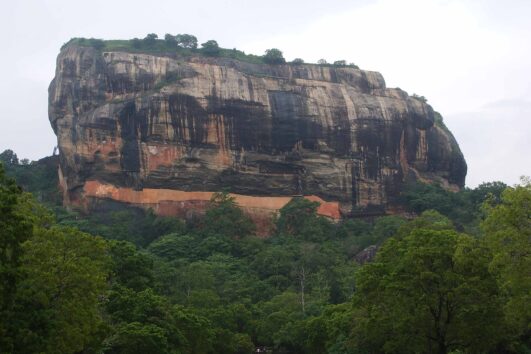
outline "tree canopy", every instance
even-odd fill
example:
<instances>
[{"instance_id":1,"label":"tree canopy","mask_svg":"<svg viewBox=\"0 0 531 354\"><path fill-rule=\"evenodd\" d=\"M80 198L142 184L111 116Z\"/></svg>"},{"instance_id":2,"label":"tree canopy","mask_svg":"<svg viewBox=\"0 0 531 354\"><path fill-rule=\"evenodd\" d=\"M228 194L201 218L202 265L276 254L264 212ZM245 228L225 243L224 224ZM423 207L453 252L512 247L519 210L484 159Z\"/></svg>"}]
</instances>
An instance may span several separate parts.
<instances>
[{"instance_id":1,"label":"tree canopy","mask_svg":"<svg viewBox=\"0 0 531 354\"><path fill-rule=\"evenodd\" d=\"M218 56L220 53L220 48L216 40L209 40L204 43L201 44L202 48L201 49L204 54L208 56Z\"/></svg>"},{"instance_id":2,"label":"tree canopy","mask_svg":"<svg viewBox=\"0 0 531 354\"><path fill-rule=\"evenodd\" d=\"M531 188L528 178L514 188L493 182L452 194L436 186L414 185L403 193L410 219L394 215L371 218L354 218L336 223L317 214L318 203L296 196L273 217L275 228L266 239L255 236L252 220L226 191L214 194L205 214L184 222L139 209L105 210L87 216L64 209L42 189L57 185L53 162L42 160L26 165L0 163L0 352L15 353L251 353L259 350L280 353L525 353L530 351L530 218ZM7 175L24 180L22 186L50 204L48 210ZM373 256L359 259L369 248Z\"/></svg>"},{"instance_id":3,"label":"tree canopy","mask_svg":"<svg viewBox=\"0 0 531 354\"><path fill-rule=\"evenodd\" d=\"M285 63L285 58L284 60L283 53L279 49L273 48L271 49L266 49L264 57L264 61L269 64L281 64Z\"/></svg>"},{"instance_id":4,"label":"tree canopy","mask_svg":"<svg viewBox=\"0 0 531 354\"><path fill-rule=\"evenodd\" d=\"M377 253L376 261L363 267L358 275L358 292L356 296L356 305L363 317L358 318L355 340L359 346L370 352L426 352L446 353L456 350L469 350L473 352L483 352L495 349L502 326L502 314L495 280L488 270L489 252L472 237L457 233L443 217L439 216L438 220L430 220L422 226L412 228L401 238L390 238ZM440 228L441 223L448 226Z\"/></svg>"},{"instance_id":5,"label":"tree canopy","mask_svg":"<svg viewBox=\"0 0 531 354\"><path fill-rule=\"evenodd\" d=\"M523 177L522 184L515 187L505 189L501 195L500 201L493 195L487 200L485 207L486 217L481 226L485 233L487 243L492 253L493 257L490 263L490 268L498 282L504 298L506 320L513 328L517 337L521 336L531 338L531 309L529 305L531 301L531 181Z\"/></svg>"}]
</instances>

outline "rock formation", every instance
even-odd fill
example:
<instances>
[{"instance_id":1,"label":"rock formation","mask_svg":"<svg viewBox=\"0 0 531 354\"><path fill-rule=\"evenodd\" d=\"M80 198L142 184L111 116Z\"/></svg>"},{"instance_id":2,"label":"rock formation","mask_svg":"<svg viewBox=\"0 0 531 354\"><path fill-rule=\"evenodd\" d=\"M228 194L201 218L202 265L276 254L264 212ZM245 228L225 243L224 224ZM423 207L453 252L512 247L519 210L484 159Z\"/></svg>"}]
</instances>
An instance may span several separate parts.
<instances>
[{"instance_id":1,"label":"rock formation","mask_svg":"<svg viewBox=\"0 0 531 354\"><path fill-rule=\"evenodd\" d=\"M318 213L334 218L355 214L382 213L389 210L400 210L397 198L405 181L412 180L440 183L448 189L458 189L464 185L466 165L455 139L442 123L434 121L436 114L431 106L399 89L386 88L382 74L348 67L285 64L281 65L252 64L228 58L186 57L175 54L162 55L122 52L103 52L91 47L67 45L58 56L56 75L49 88L49 119L57 136L60 155L59 175L65 204L89 209L102 200L113 200L153 209L160 214L186 216L203 211L213 192L228 189L244 209L257 220L279 209L295 195L302 195L322 203Z\"/></svg>"}]
</instances>

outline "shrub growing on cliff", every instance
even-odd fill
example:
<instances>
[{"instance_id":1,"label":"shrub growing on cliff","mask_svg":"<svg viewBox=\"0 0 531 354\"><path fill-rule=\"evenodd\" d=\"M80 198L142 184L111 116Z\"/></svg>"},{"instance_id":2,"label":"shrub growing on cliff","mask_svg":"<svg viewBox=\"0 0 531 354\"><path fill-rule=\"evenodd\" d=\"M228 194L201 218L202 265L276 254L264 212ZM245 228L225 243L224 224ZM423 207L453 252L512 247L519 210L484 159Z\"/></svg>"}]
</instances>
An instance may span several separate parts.
<instances>
[{"instance_id":1,"label":"shrub growing on cliff","mask_svg":"<svg viewBox=\"0 0 531 354\"><path fill-rule=\"evenodd\" d=\"M177 47L177 42L175 38L176 37L172 35L167 33L164 38L166 45L170 47Z\"/></svg>"},{"instance_id":2,"label":"shrub growing on cliff","mask_svg":"<svg viewBox=\"0 0 531 354\"><path fill-rule=\"evenodd\" d=\"M202 53L208 56L218 56L220 52L220 48L216 40L209 40L206 42L201 44L202 48L201 49Z\"/></svg>"},{"instance_id":3,"label":"shrub growing on cliff","mask_svg":"<svg viewBox=\"0 0 531 354\"><path fill-rule=\"evenodd\" d=\"M138 38L134 38L131 40L131 44L133 48L137 49L141 48L142 44L142 40L141 40Z\"/></svg>"},{"instance_id":4,"label":"shrub growing on cliff","mask_svg":"<svg viewBox=\"0 0 531 354\"><path fill-rule=\"evenodd\" d=\"M152 47L155 45L158 38L158 35L153 33L151 33L147 35L146 36L143 40L143 43L148 47Z\"/></svg>"},{"instance_id":5,"label":"shrub growing on cliff","mask_svg":"<svg viewBox=\"0 0 531 354\"><path fill-rule=\"evenodd\" d=\"M99 50L105 47L105 43L103 40L94 38L91 38L87 40L88 44L88 45L94 48Z\"/></svg>"},{"instance_id":6,"label":"shrub growing on cliff","mask_svg":"<svg viewBox=\"0 0 531 354\"><path fill-rule=\"evenodd\" d=\"M167 34L165 36L165 40L168 46L172 47L176 47L190 49L195 49L197 48L197 44L198 42L196 37L192 35L188 34L179 34L175 35Z\"/></svg>"},{"instance_id":7,"label":"shrub growing on cliff","mask_svg":"<svg viewBox=\"0 0 531 354\"><path fill-rule=\"evenodd\" d=\"M292 60L291 63L295 65L297 65L304 64L304 60L301 58L296 58Z\"/></svg>"},{"instance_id":8,"label":"shrub growing on cliff","mask_svg":"<svg viewBox=\"0 0 531 354\"><path fill-rule=\"evenodd\" d=\"M264 61L269 64L281 64L285 63L285 58L284 60L283 53L279 49L273 48L271 49L266 49L264 57Z\"/></svg>"},{"instance_id":9,"label":"shrub growing on cliff","mask_svg":"<svg viewBox=\"0 0 531 354\"><path fill-rule=\"evenodd\" d=\"M423 96L413 93L412 96L412 98L414 98L424 103L427 103L428 100L427 99L425 96Z\"/></svg>"},{"instance_id":10,"label":"shrub growing on cliff","mask_svg":"<svg viewBox=\"0 0 531 354\"><path fill-rule=\"evenodd\" d=\"M179 34L174 37L179 47L191 49L196 49L198 44L198 41L196 37L192 35L188 34Z\"/></svg>"},{"instance_id":11,"label":"shrub growing on cliff","mask_svg":"<svg viewBox=\"0 0 531 354\"><path fill-rule=\"evenodd\" d=\"M336 60L338 61L334 61L333 65L336 66L340 67L344 67L347 66L346 60Z\"/></svg>"}]
</instances>

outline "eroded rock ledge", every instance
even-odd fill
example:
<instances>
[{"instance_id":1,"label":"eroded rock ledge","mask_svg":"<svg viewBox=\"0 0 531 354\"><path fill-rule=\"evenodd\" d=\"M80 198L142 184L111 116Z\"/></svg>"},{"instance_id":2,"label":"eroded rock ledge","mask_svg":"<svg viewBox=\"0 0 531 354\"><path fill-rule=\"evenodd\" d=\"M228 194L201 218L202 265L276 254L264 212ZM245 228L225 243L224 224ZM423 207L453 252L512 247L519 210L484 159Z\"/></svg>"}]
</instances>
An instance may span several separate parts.
<instances>
[{"instance_id":1,"label":"eroded rock ledge","mask_svg":"<svg viewBox=\"0 0 531 354\"><path fill-rule=\"evenodd\" d=\"M57 59L56 75L49 88L49 118L58 139L60 154L60 178L66 205L90 207L92 199L110 199L154 209L162 214L185 216L191 210L202 211L212 192L228 189L250 214L263 214L266 218L297 194L321 201L320 213L333 218L354 214L379 213L398 208L397 196L406 180L437 182L450 189L458 189L464 185L466 164L454 137L440 124L434 124L435 113L429 105L399 89L386 88L384 79L379 73L344 67L329 67L314 65L272 65L252 64L225 58L162 56L123 52L100 52L93 48L70 45L62 50Z\"/></svg>"}]
</instances>

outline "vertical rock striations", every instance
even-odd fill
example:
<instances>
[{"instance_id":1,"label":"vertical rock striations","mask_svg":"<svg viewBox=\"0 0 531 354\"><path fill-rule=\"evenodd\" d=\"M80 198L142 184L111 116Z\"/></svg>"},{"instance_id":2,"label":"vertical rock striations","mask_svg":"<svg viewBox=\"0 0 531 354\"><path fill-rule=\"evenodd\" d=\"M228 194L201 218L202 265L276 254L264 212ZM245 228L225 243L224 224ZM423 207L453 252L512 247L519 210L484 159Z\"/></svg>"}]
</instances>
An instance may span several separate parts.
<instances>
[{"instance_id":1,"label":"vertical rock striations","mask_svg":"<svg viewBox=\"0 0 531 354\"><path fill-rule=\"evenodd\" d=\"M184 216L203 210L212 192L228 189L251 215L263 215L276 210L298 194L322 201L320 212L333 218L358 213L381 213L398 206L397 197L405 181L414 180L440 183L451 190L464 186L466 165L455 139L443 125L435 122L435 113L429 105L399 89L386 88L383 77L378 73L349 68L312 65L267 65L246 63L227 58L181 57L122 52L101 52L93 48L70 45L60 52L57 62L56 75L49 88L49 115L51 124L57 136L60 153L60 178L66 204L90 207L95 200L108 199L154 208L158 213Z\"/></svg>"}]
</instances>

